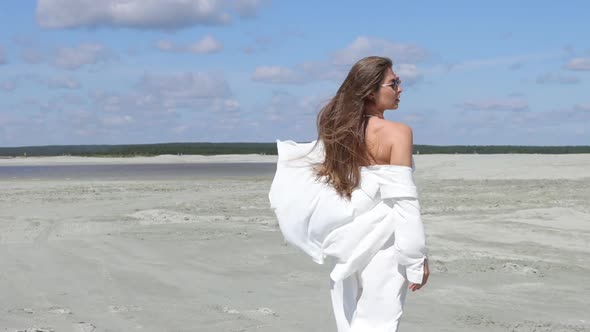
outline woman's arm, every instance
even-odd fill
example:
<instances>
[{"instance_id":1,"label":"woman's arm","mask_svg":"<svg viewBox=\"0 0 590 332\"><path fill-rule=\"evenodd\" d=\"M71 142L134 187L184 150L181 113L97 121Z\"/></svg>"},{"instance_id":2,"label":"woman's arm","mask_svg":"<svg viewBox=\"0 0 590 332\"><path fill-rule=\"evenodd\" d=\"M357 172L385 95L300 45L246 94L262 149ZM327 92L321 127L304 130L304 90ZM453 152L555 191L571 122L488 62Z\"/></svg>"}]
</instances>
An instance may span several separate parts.
<instances>
[{"instance_id":1,"label":"woman's arm","mask_svg":"<svg viewBox=\"0 0 590 332\"><path fill-rule=\"evenodd\" d=\"M406 268L406 277L411 282L410 289L415 290L420 288L427 281L429 273L428 264L426 259L427 255L424 227L422 222L419 201L413 198L406 199L396 199L390 202L393 212L398 214L395 235L395 243L394 245L398 262ZM390 164L412 167L413 143L413 136L412 129L408 126L404 124L391 122L387 131L386 141L391 146L390 155Z\"/></svg>"}]
</instances>

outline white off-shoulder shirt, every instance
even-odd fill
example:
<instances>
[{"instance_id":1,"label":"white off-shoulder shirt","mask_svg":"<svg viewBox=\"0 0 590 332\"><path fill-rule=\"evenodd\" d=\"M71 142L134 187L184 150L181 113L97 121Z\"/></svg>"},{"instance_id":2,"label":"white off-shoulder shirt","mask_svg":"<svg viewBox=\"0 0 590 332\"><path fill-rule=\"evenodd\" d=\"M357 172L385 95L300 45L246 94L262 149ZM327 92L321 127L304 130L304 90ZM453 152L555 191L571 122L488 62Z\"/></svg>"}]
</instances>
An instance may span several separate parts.
<instances>
[{"instance_id":1,"label":"white off-shoulder shirt","mask_svg":"<svg viewBox=\"0 0 590 332\"><path fill-rule=\"evenodd\" d=\"M341 197L332 186L316 178L312 167L325 159L321 142L301 143L277 140L278 156L277 169L269 193L270 204L277 217L280 229L286 241L307 253L316 263L323 264L326 258L330 257L336 261L330 276L335 282L341 281L356 272L362 270L391 237L395 236L394 245L398 263L406 269L406 278L413 283L422 283L424 260L427 255L424 227L422 223L418 195L413 176L414 167L394 165L377 165L361 167L361 183L353 192L350 200Z\"/></svg>"}]
</instances>

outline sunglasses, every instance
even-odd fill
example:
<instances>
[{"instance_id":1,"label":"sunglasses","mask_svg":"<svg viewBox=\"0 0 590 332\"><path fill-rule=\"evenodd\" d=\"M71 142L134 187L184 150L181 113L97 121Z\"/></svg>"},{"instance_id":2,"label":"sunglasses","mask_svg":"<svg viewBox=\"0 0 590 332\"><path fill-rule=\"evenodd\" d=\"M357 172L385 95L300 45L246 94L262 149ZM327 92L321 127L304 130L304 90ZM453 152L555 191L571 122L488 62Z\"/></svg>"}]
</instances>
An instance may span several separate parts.
<instances>
[{"instance_id":1,"label":"sunglasses","mask_svg":"<svg viewBox=\"0 0 590 332\"><path fill-rule=\"evenodd\" d=\"M401 79L398 77L394 79L392 83L383 84L380 86L389 86L395 91L401 84Z\"/></svg>"}]
</instances>

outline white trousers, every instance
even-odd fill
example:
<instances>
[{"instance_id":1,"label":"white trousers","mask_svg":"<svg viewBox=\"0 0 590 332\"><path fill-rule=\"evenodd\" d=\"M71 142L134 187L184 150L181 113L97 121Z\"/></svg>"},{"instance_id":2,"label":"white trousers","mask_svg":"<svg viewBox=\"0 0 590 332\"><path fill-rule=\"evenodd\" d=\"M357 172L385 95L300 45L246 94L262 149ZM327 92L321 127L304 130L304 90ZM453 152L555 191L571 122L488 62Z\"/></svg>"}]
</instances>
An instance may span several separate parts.
<instances>
[{"instance_id":1,"label":"white trousers","mask_svg":"<svg viewBox=\"0 0 590 332\"><path fill-rule=\"evenodd\" d=\"M340 282L332 282L331 293L332 303L338 332L396 332L402 315L408 284L403 266L398 264L394 256L393 238L376 254L365 268Z\"/></svg>"}]
</instances>

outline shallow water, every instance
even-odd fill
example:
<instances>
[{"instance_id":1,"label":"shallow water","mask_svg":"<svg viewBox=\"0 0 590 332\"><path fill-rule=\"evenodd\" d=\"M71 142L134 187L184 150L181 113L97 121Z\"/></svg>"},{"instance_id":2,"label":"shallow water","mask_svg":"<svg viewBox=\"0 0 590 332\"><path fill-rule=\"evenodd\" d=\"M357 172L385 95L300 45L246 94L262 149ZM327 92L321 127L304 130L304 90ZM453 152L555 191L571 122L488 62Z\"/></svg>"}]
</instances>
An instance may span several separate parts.
<instances>
[{"instance_id":1,"label":"shallow water","mask_svg":"<svg viewBox=\"0 0 590 332\"><path fill-rule=\"evenodd\" d=\"M0 166L0 180L53 180L57 179L100 180L134 180L147 179L151 180L182 179L217 177L232 177L273 175L276 169L276 163L194 163L192 164L145 164L123 165L55 165L33 166Z\"/></svg>"}]
</instances>

